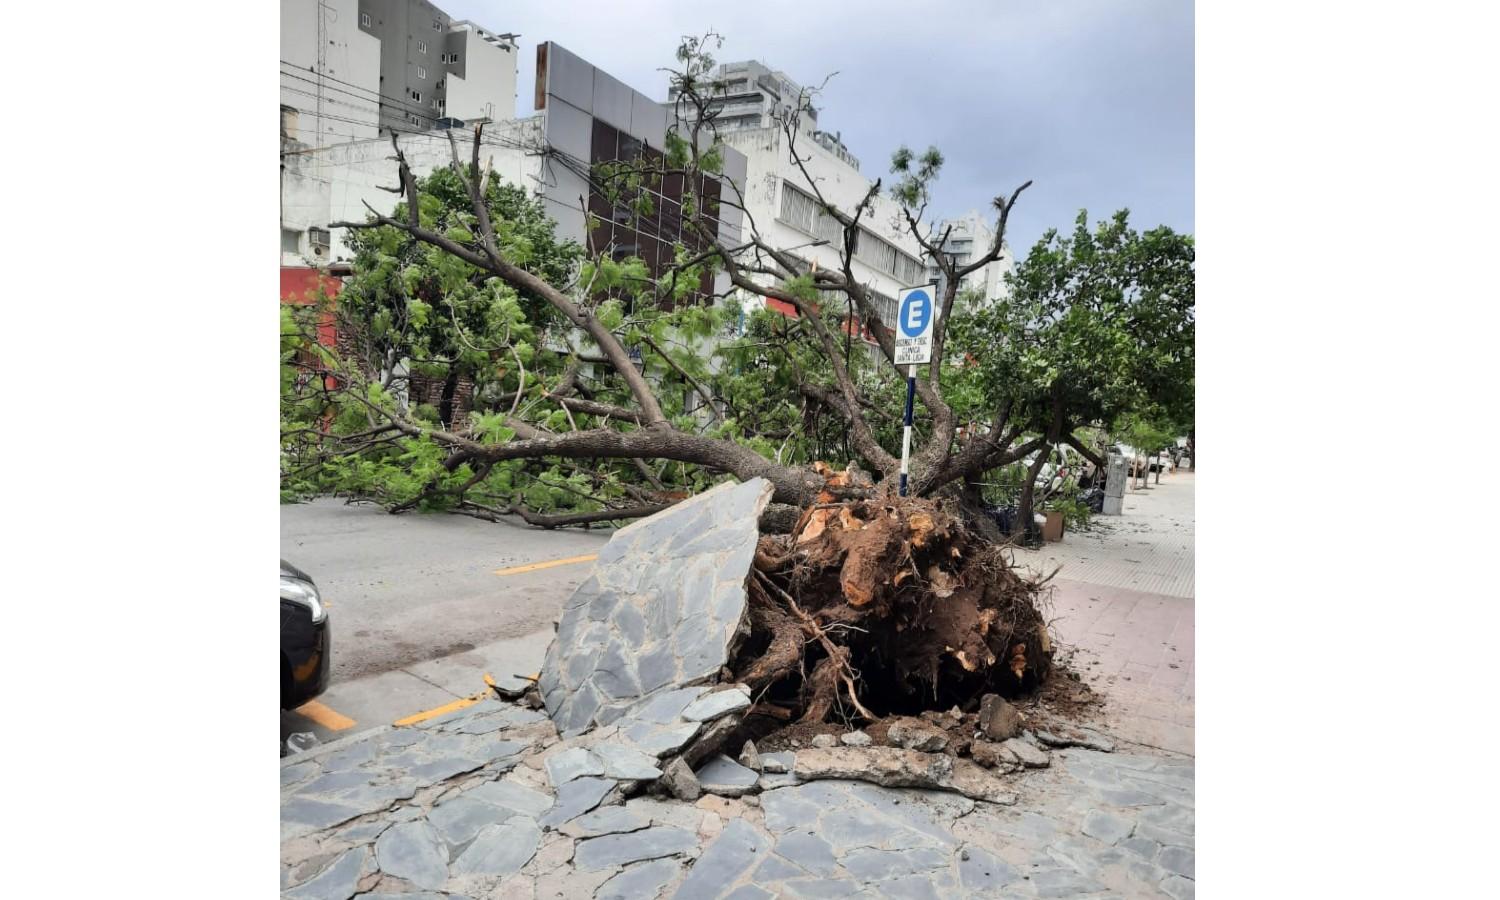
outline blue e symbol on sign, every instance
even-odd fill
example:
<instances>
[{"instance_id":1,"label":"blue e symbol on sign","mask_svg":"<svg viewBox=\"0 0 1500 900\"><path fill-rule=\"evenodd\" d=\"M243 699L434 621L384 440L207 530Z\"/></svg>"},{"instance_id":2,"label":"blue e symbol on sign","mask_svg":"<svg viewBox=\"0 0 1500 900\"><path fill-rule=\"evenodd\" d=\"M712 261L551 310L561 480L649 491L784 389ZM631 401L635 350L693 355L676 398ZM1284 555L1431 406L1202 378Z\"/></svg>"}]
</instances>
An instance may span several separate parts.
<instances>
[{"instance_id":1,"label":"blue e symbol on sign","mask_svg":"<svg viewBox=\"0 0 1500 900\"><path fill-rule=\"evenodd\" d=\"M910 338L916 338L925 332L932 318L932 301L926 290L916 290L904 297L898 316L900 329L903 335Z\"/></svg>"}]
</instances>

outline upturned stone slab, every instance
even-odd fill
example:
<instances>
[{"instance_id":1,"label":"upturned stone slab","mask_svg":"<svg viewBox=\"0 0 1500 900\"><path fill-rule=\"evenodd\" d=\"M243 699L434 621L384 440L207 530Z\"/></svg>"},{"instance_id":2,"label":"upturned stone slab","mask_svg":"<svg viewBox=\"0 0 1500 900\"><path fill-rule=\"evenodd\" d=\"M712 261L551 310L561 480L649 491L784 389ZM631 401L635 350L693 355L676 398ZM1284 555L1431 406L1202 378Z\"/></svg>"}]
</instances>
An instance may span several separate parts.
<instances>
[{"instance_id":1,"label":"upturned stone slab","mask_svg":"<svg viewBox=\"0 0 1500 900\"><path fill-rule=\"evenodd\" d=\"M600 553L593 573L565 603L559 626L544 663L541 689L548 714L564 737L583 732L618 713L620 704L662 690L708 680L724 665L746 606L745 582L759 535L758 520L774 489L766 479L754 478L742 484L726 483L617 531Z\"/></svg>"},{"instance_id":2,"label":"upturned stone slab","mask_svg":"<svg viewBox=\"0 0 1500 900\"><path fill-rule=\"evenodd\" d=\"M696 849L699 841L696 833L670 826L658 826L624 834L612 834L581 841L575 849L574 867L587 871L680 854Z\"/></svg>"},{"instance_id":3,"label":"upturned stone slab","mask_svg":"<svg viewBox=\"0 0 1500 900\"><path fill-rule=\"evenodd\" d=\"M430 890L440 890L448 877L448 851L436 830L428 822L419 820L395 825L383 832L375 845L376 855L380 870Z\"/></svg>"},{"instance_id":4,"label":"upturned stone slab","mask_svg":"<svg viewBox=\"0 0 1500 900\"><path fill-rule=\"evenodd\" d=\"M760 777L758 773L732 760L725 755L720 754L711 759L696 771L695 775L702 789L707 792L729 797L737 797L754 790Z\"/></svg>"}]
</instances>

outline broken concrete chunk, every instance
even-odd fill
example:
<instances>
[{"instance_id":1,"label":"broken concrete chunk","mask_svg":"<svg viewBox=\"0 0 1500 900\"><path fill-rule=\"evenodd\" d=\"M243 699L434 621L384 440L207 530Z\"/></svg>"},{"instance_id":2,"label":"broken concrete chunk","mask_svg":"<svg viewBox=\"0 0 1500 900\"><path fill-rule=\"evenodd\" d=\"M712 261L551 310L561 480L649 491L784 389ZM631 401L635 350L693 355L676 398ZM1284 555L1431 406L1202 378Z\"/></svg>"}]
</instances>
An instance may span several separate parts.
<instances>
[{"instance_id":1,"label":"broken concrete chunk","mask_svg":"<svg viewBox=\"0 0 1500 900\"><path fill-rule=\"evenodd\" d=\"M813 737L810 744L814 748L825 749L829 749L837 746L838 742L836 738L830 734L820 734Z\"/></svg>"},{"instance_id":2,"label":"broken concrete chunk","mask_svg":"<svg viewBox=\"0 0 1500 900\"><path fill-rule=\"evenodd\" d=\"M970 751L971 758L977 763L985 767L1005 769L1020 766L1020 761L1013 752L1001 744L981 740L973 742Z\"/></svg>"},{"instance_id":3,"label":"broken concrete chunk","mask_svg":"<svg viewBox=\"0 0 1500 900\"><path fill-rule=\"evenodd\" d=\"M1035 735L1040 743L1056 748L1079 747L1105 752L1114 752L1115 744L1107 737L1092 729L1078 728L1079 729L1051 731L1038 729Z\"/></svg>"},{"instance_id":4,"label":"broken concrete chunk","mask_svg":"<svg viewBox=\"0 0 1500 900\"><path fill-rule=\"evenodd\" d=\"M790 772L793 766L795 757L791 751L781 751L783 752L768 753L761 756L761 765L763 773L781 774Z\"/></svg>"},{"instance_id":5,"label":"broken concrete chunk","mask_svg":"<svg viewBox=\"0 0 1500 900\"><path fill-rule=\"evenodd\" d=\"M992 741L1004 741L1015 737L1021 732L1023 724L1019 710L1003 698L996 694L987 694L982 697L978 718L978 727Z\"/></svg>"},{"instance_id":6,"label":"broken concrete chunk","mask_svg":"<svg viewBox=\"0 0 1500 900\"><path fill-rule=\"evenodd\" d=\"M729 739L738 729L742 718L737 715L729 715L712 722L705 731L681 754L690 766L695 767L724 749Z\"/></svg>"},{"instance_id":7,"label":"broken concrete chunk","mask_svg":"<svg viewBox=\"0 0 1500 900\"><path fill-rule=\"evenodd\" d=\"M702 794L702 788L695 774L685 761L679 758L667 764L658 783L671 795L684 801L696 801Z\"/></svg>"},{"instance_id":8,"label":"broken concrete chunk","mask_svg":"<svg viewBox=\"0 0 1500 900\"><path fill-rule=\"evenodd\" d=\"M901 748L926 752L938 752L947 748L949 741L947 734L942 730L913 718L904 717L894 720L887 730L887 737L890 743Z\"/></svg>"},{"instance_id":9,"label":"broken concrete chunk","mask_svg":"<svg viewBox=\"0 0 1500 900\"><path fill-rule=\"evenodd\" d=\"M1015 797L997 778L969 760L957 760L945 754L876 746L867 748L814 749L798 752L792 774L803 780L844 779L864 781L887 787L916 787L955 792L971 798L1006 804L1015 803Z\"/></svg>"},{"instance_id":10,"label":"broken concrete chunk","mask_svg":"<svg viewBox=\"0 0 1500 900\"><path fill-rule=\"evenodd\" d=\"M743 746L739 758L739 763L757 772L762 771L762 762L756 746L753 741L747 740Z\"/></svg>"},{"instance_id":11,"label":"broken concrete chunk","mask_svg":"<svg viewBox=\"0 0 1500 900\"><path fill-rule=\"evenodd\" d=\"M852 747L866 747L871 745L872 739L869 735L861 731L856 731L841 735L840 740L844 745Z\"/></svg>"},{"instance_id":12,"label":"broken concrete chunk","mask_svg":"<svg viewBox=\"0 0 1500 900\"><path fill-rule=\"evenodd\" d=\"M1036 768L1047 767L1050 762L1049 754L1044 750L1026 741L1019 739L1012 739L1002 742L1001 746L1015 755L1023 765L1029 768Z\"/></svg>"}]
</instances>

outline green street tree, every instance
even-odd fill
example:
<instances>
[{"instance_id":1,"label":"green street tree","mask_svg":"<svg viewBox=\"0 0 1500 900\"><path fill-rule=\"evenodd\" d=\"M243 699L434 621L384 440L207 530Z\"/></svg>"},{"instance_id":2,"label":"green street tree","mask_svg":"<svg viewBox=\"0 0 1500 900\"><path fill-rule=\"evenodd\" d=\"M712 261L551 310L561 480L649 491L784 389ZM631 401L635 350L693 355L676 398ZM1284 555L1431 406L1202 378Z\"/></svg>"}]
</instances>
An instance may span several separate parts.
<instances>
[{"instance_id":1,"label":"green street tree","mask_svg":"<svg viewBox=\"0 0 1500 900\"><path fill-rule=\"evenodd\" d=\"M1133 414L1137 423L1149 411L1151 422L1191 421L1194 362L1194 250L1192 238L1162 226L1142 233L1129 227L1128 212L1122 209L1090 231L1086 210L1079 213L1071 236L1048 230L1010 277L1010 300L955 317L951 329L955 346L967 356L965 374L983 397L1004 398L1012 417L1030 434L1042 435L1042 446L1022 493L1020 521L1030 522L1031 487L1049 449L1065 442L1103 469L1105 462L1096 449L1074 434L1082 426L1114 424Z\"/></svg>"}]
</instances>

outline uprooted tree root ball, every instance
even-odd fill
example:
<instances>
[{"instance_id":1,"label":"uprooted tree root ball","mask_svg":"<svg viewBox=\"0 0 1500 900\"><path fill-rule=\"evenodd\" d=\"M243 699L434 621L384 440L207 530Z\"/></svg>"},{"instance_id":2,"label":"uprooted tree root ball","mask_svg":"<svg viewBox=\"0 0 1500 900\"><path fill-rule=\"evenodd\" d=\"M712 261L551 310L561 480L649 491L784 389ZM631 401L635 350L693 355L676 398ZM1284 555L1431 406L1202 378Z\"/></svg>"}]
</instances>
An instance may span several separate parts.
<instances>
[{"instance_id":1,"label":"uprooted tree root ball","mask_svg":"<svg viewBox=\"0 0 1500 900\"><path fill-rule=\"evenodd\" d=\"M835 502L831 492L803 511L791 534L761 536L748 584L750 634L741 641L729 665L737 681L748 684L757 702L750 713L784 724L808 726L826 722L856 727L884 716L956 707L972 710L986 692L1009 698L1035 691L1049 674L1052 649L1039 603L1042 584L1013 569L1002 548L981 538L940 502L923 498L882 497Z\"/></svg>"}]
</instances>

